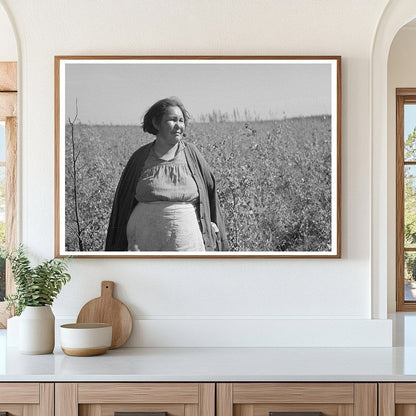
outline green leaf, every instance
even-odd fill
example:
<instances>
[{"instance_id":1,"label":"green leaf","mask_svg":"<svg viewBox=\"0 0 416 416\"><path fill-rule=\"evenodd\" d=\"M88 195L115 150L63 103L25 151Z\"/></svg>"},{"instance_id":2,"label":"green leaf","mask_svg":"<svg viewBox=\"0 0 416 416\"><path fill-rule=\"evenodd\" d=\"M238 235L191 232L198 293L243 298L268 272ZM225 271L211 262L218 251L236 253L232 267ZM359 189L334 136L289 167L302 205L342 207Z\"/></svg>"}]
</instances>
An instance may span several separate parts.
<instances>
[{"instance_id":1,"label":"green leaf","mask_svg":"<svg viewBox=\"0 0 416 416\"><path fill-rule=\"evenodd\" d=\"M14 308L16 315L20 315L25 306L38 306L51 305L63 287L71 278L68 272L68 258L46 260L34 267L32 267L28 258L22 245L20 245L15 251L9 252L2 250L0 254L10 261L11 268L16 286L16 293L6 297L7 307L10 310Z\"/></svg>"}]
</instances>

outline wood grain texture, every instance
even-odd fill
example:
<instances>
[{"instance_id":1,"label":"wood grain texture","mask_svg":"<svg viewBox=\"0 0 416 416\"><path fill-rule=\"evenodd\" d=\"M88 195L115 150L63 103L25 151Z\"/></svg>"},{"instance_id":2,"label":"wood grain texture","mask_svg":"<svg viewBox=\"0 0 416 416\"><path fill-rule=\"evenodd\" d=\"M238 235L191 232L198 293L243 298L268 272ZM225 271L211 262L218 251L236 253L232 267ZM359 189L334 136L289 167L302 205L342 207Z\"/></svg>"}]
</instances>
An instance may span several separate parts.
<instances>
[{"instance_id":1,"label":"wood grain texture","mask_svg":"<svg viewBox=\"0 0 416 416\"><path fill-rule=\"evenodd\" d=\"M233 416L233 397L232 390L233 392L233 387L231 383L218 383L216 386L216 398L217 396L216 404L217 416Z\"/></svg>"},{"instance_id":2,"label":"wood grain texture","mask_svg":"<svg viewBox=\"0 0 416 416\"><path fill-rule=\"evenodd\" d=\"M5 92L17 92L17 62L0 62L0 91Z\"/></svg>"},{"instance_id":3,"label":"wood grain texture","mask_svg":"<svg viewBox=\"0 0 416 416\"><path fill-rule=\"evenodd\" d=\"M78 416L78 405L77 384L73 383L55 383L55 416Z\"/></svg>"},{"instance_id":4,"label":"wood grain texture","mask_svg":"<svg viewBox=\"0 0 416 416\"><path fill-rule=\"evenodd\" d=\"M416 405L413 405L409 404L407 405L397 405L396 408L395 416L416 416Z\"/></svg>"},{"instance_id":5,"label":"wood grain texture","mask_svg":"<svg viewBox=\"0 0 416 416\"><path fill-rule=\"evenodd\" d=\"M215 383L200 383L199 386L199 416L215 416L216 409L215 408Z\"/></svg>"},{"instance_id":6,"label":"wood grain texture","mask_svg":"<svg viewBox=\"0 0 416 416\"><path fill-rule=\"evenodd\" d=\"M38 407L36 407L33 405L23 405L22 409L23 413L22 412L23 416L40 416ZM14 416L14 414L12 415Z\"/></svg>"},{"instance_id":7,"label":"wood grain texture","mask_svg":"<svg viewBox=\"0 0 416 416\"><path fill-rule=\"evenodd\" d=\"M0 383L0 403L8 403L31 404L39 404L40 400L39 387L39 383Z\"/></svg>"},{"instance_id":8,"label":"wood grain texture","mask_svg":"<svg viewBox=\"0 0 416 416\"><path fill-rule=\"evenodd\" d=\"M240 416L268 416L270 412L322 412L324 416L339 416L339 410L340 406L354 406L352 405L322 404L322 403L309 404L305 403L292 403L288 404L284 403L260 405L237 405L241 408L240 412ZM250 407L253 408L250 413Z\"/></svg>"},{"instance_id":9,"label":"wood grain texture","mask_svg":"<svg viewBox=\"0 0 416 416\"><path fill-rule=\"evenodd\" d=\"M6 202L5 220L6 226L6 247L9 251L15 249L17 245L17 158L17 121L16 117L7 117L5 125L6 137L5 135L6 153L5 152L6 160L6 180L5 184ZM16 289L9 261L6 261L6 294L14 293ZM6 327L9 313L6 309L6 302L0 302L0 327Z\"/></svg>"},{"instance_id":10,"label":"wood grain texture","mask_svg":"<svg viewBox=\"0 0 416 416\"><path fill-rule=\"evenodd\" d=\"M184 416L199 416L199 405L197 404L185 404L184 407ZM169 412L169 416L171 415L171 412Z\"/></svg>"},{"instance_id":11,"label":"wood grain texture","mask_svg":"<svg viewBox=\"0 0 416 416\"><path fill-rule=\"evenodd\" d=\"M355 383L354 386L354 416L377 416L377 383Z\"/></svg>"},{"instance_id":12,"label":"wood grain texture","mask_svg":"<svg viewBox=\"0 0 416 416\"><path fill-rule=\"evenodd\" d=\"M396 99L396 311L402 311L405 309L404 294L404 136L404 96L397 96Z\"/></svg>"},{"instance_id":13,"label":"wood grain texture","mask_svg":"<svg viewBox=\"0 0 416 416\"><path fill-rule=\"evenodd\" d=\"M414 251L404 246L404 224L405 220L404 215L405 208L404 183L404 170L406 165L414 163L405 160L404 155L404 109L406 104L416 104L416 88L397 88L396 91L396 311L416 311L416 301L405 301L404 261L405 251Z\"/></svg>"},{"instance_id":14,"label":"wood grain texture","mask_svg":"<svg viewBox=\"0 0 416 416\"><path fill-rule=\"evenodd\" d=\"M233 386L233 397L234 403L245 403L249 404L262 403L329 403L346 404L354 402L354 397L353 384L349 383L235 383Z\"/></svg>"},{"instance_id":15,"label":"wood grain texture","mask_svg":"<svg viewBox=\"0 0 416 416\"><path fill-rule=\"evenodd\" d=\"M79 403L103 403L101 404L110 403L199 403L199 391L197 383L103 383L80 383L78 386L78 399Z\"/></svg>"},{"instance_id":16,"label":"wood grain texture","mask_svg":"<svg viewBox=\"0 0 416 416\"><path fill-rule=\"evenodd\" d=\"M194 59L199 60L214 61L219 59L234 60L273 60L277 59L284 60L314 60L325 59L341 61L341 56L337 55L295 55L297 56L289 55L57 55L55 58L55 64L58 65L61 60L102 60L102 59L111 61L112 60L164 60L169 61L173 59L176 60L192 60Z\"/></svg>"},{"instance_id":17,"label":"wood grain texture","mask_svg":"<svg viewBox=\"0 0 416 416\"><path fill-rule=\"evenodd\" d=\"M2 404L0 401L0 411L7 412L9 412L9 416L26 416L25 409L26 406L31 406L31 405L11 404Z\"/></svg>"},{"instance_id":18,"label":"wood grain texture","mask_svg":"<svg viewBox=\"0 0 416 416\"><path fill-rule=\"evenodd\" d=\"M54 387L55 387L53 383L41 383L39 386L40 401L39 406L39 414L42 416L54 416L55 412L54 411Z\"/></svg>"},{"instance_id":19,"label":"wood grain texture","mask_svg":"<svg viewBox=\"0 0 416 416\"><path fill-rule=\"evenodd\" d=\"M8 117L6 120L6 181L5 185L6 197L6 210L5 214L6 230L6 248L10 251L14 250L17 246L17 225L18 221L17 216L17 136L17 121L16 117ZM14 293L16 289L9 260L6 264L6 294Z\"/></svg>"},{"instance_id":20,"label":"wood grain texture","mask_svg":"<svg viewBox=\"0 0 416 416\"><path fill-rule=\"evenodd\" d=\"M341 215L342 201L341 202L342 184L341 176L342 168L342 160L341 153L342 145L341 141L342 123L342 71L341 58L337 58L337 63L337 122L337 156L336 154L337 162L337 202L336 200L337 208L337 238L336 242L337 248L337 254L333 257L341 258L341 250L342 248L341 243L342 219Z\"/></svg>"},{"instance_id":21,"label":"wood grain texture","mask_svg":"<svg viewBox=\"0 0 416 416\"><path fill-rule=\"evenodd\" d=\"M396 88L396 96L407 96L416 95L416 89L414 88Z\"/></svg>"},{"instance_id":22,"label":"wood grain texture","mask_svg":"<svg viewBox=\"0 0 416 416\"><path fill-rule=\"evenodd\" d=\"M107 323L112 325L112 342L111 347L112 349L120 347L127 341L131 334L133 322L132 321L132 317L127 307L120 301L113 297L114 286L114 282L110 281L103 281L101 284L101 296L90 301L83 306L77 317L77 323Z\"/></svg>"},{"instance_id":23,"label":"wood grain texture","mask_svg":"<svg viewBox=\"0 0 416 416\"><path fill-rule=\"evenodd\" d=\"M64 257L60 251L60 175L60 63L59 58L55 57L54 62L54 67L55 71L54 76L54 92L55 114L54 126L55 146L55 152L54 156L55 162L55 183L54 188L55 196L54 194L55 202L55 218L54 231L55 240L54 244L55 252L55 257Z\"/></svg>"},{"instance_id":24,"label":"wood grain texture","mask_svg":"<svg viewBox=\"0 0 416 416\"><path fill-rule=\"evenodd\" d=\"M254 411L254 405L246 404L244 405L236 405L234 410L235 416L254 416L255 412ZM264 415L264 413L261 414ZM267 412L266 415L268 414Z\"/></svg>"},{"instance_id":25,"label":"wood grain texture","mask_svg":"<svg viewBox=\"0 0 416 416\"><path fill-rule=\"evenodd\" d=\"M338 416L354 416L354 406L352 405L339 405L338 408Z\"/></svg>"},{"instance_id":26,"label":"wood grain texture","mask_svg":"<svg viewBox=\"0 0 416 416\"><path fill-rule=\"evenodd\" d=\"M0 120L5 121L6 139L6 158L7 162L6 169L6 246L9 250L16 247L17 233L17 209L16 205L17 185L17 122L16 118L17 110L17 62L0 62ZM6 262L6 295L15 292L15 284L13 279L9 262ZM9 312L5 310L6 306L6 302L0 302L0 327L5 328L7 325L7 319L9 316Z\"/></svg>"},{"instance_id":27,"label":"wood grain texture","mask_svg":"<svg viewBox=\"0 0 416 416\"><path fill-rule=\"evenodd\" d=\"M0 121L5 121L7 117L16 117L17 115L17 93L13 92L0 92Z\"/></svg>"},{"instance_id":28,"label":"wood grain texture","mask_svg":"<svg viewBox=\"0 0 416 416\"><path fill-rule=\"evenodd\" d=\"M10 250L16 248L17 240L17 158L17 121L16 117L7 117L5 126L6 136L6 181L5 185L6 197L6 211L5 215L7 232L6 237L6 247Z\"/></svg>"},{"instance_id":29,"label":"wood grain texture","mask_svg":"<svg viewBox=\"0 0 416 416\"><path fill-rule=\"evenodd\" d=\"M395 403L398 404L416 404L416 383L395 383L395 389L394 393L395 397Z\"/></svg>"},{"instance_id":30,"label":"wood grain texture","mask_svg":"<svg viewBox=\"0 0 416 416\"><path fill-rule=\"evenodd\" d=\"M101 406L99 405L82 405L84 406L79 406L79 416L103 416ZM112 416L115 414L113 412Z\"/></svg>"},{"instance_id":31,"label":"wood grain texture","mask_svg":"<svg viewBox=\"0 0 416 416\"><path fill-rule=\"evenodd\" d=\"M395 387L394 383L380 383L378 387L379 388L378 401L379 412L378 416L395 416Z\"/></svg>"},{"instance_id":32,"label":"wood grain texture","mask_svg":"<svg viewBox=\"0 0 416 416\"><path fill-rule=\"evenodd\" d=\"M169 416L184 416L185 414L184 405L161 404L157 405L130 404L111 404L89 405L80 405L80 413L90 416L95 416L96 414L102 416L114 416L115 412L146 412L151 411L155 412L166 411ZM198 405L188 405L190 406L194 406L198 407ZM83 409L88 409L88 412L87 412ZM198 416L197 412L195 416Z\"/></svg>"}]
</instances>

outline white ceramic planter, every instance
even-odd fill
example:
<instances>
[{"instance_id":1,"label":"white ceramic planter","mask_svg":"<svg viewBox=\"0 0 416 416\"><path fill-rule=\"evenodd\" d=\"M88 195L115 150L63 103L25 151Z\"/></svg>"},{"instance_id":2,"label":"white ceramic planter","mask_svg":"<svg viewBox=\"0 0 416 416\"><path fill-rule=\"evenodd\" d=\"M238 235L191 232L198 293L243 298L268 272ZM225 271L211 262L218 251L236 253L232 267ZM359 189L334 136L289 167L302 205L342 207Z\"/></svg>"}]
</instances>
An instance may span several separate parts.
<instances>
[{"instance_id":1,"label":"white ceramic planter","mask_svg":"<svg viewBox=\"0 0 416 416\"><path fill-rule=\"evenodd\" d=\"M53 352L55 339L55 318L50 306L27 306L25 308L20 316L19 323L19 351L24 354L48 354Z\"/></svg>"}]
</instances>

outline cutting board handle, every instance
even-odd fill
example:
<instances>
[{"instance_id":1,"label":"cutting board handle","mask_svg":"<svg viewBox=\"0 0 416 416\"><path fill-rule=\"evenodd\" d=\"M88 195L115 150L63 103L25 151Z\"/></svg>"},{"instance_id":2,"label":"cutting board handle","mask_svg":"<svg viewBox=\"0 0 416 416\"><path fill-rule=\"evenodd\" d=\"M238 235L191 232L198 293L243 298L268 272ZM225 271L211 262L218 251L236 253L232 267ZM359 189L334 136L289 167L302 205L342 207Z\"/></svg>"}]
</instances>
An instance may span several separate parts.
<instances>
[{"instance_id":1,"label":"cutting board handle","mask_svg":"<svg viewBox=\"0 0 416 416\"><path fill-rule=\"evenodd\" d=\"M114 282L110 281L102 281L101 284L101 297L110 298L114 297L113 296L114 286L115 286Z\"/></svg>"}]
</instances>

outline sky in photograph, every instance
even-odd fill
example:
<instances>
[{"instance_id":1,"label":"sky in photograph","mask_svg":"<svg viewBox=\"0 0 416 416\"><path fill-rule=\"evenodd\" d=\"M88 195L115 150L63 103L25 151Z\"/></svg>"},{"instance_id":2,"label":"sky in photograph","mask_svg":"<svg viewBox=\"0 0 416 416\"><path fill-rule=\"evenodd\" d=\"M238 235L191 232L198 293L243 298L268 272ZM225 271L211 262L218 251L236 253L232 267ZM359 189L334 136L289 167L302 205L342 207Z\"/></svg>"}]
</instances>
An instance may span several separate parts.
<instances>
[{"instance_id":1,"label":"sky in photograph","mask_svg":"<svg viewBox=\"0 0 416 416\"><path fill-rule=\"evenodd\" d=\"M331 114L331 66L328 62L314 63L306 61L285 64L261 63L215 63L211 61L206 63L191 63L164 61L153 63L146 61L103 61L99 63L88 61L66 61L64 95L66 120L74 118L76 105L78 102L78 117L81 122L95 124L137 124L141 122L143 114L153 103L162 98L176 96L181 99L193 118L197 120L200 115L210 113L214 110L231 113L237 108L242 115L245 110L264 119L325 114Z\"/></svg>"}]
</instances>

